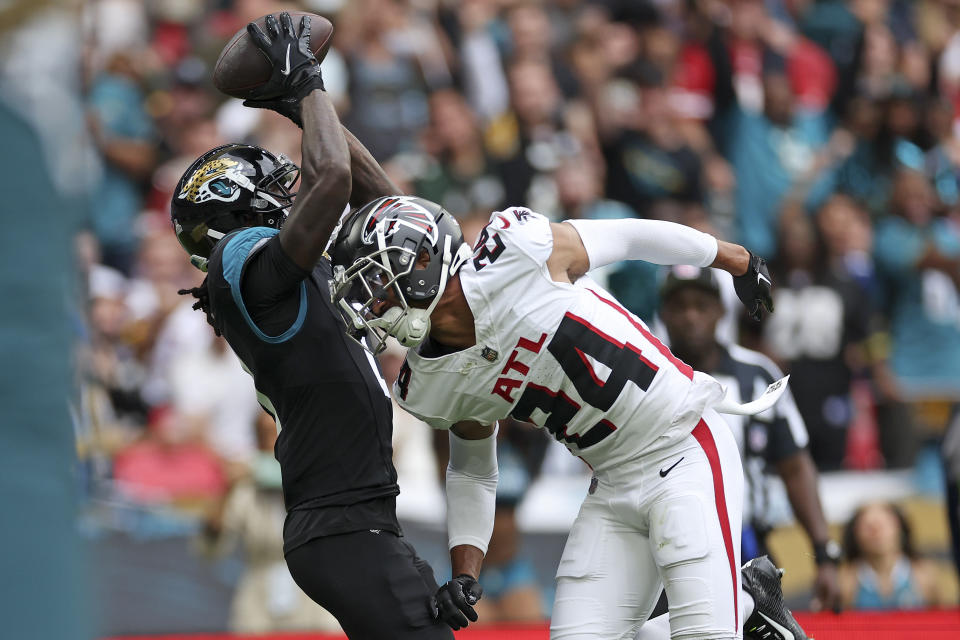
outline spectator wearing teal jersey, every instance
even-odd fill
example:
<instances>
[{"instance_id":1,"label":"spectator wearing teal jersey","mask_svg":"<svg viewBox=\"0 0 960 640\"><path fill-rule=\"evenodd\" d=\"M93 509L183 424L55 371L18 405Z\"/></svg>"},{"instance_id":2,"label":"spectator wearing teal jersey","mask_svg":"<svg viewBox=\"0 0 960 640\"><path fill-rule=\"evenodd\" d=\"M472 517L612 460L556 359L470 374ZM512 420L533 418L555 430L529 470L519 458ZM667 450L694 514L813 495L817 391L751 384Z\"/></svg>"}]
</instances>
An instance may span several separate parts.
<instances>
[{"instance_id":1,"label":"spectator wearing teal jersey","mask_svg":"<svg viewBox=\"0 0 960 640\"><path fill-rule=\"evenodd\" d=\"M891 366L903 391L914 396L960 398L960 253L960 230L951 220L935 216L936 198L928 179L916 171L903 169L896 175L891 203L893 214L878 222L874 249L876 262L885 282L886 305L889 312L892 340Z\"/></svg>"},{"instance_id":2,"label":"spectator wearing teal jersey","mask_svg":"<svg viewBox=\"0 0 960 640\"><path fill-rule=\"evenodd\" d=\"M832 149L827 146L829 131L825 112L796 109L789 79L781 73L769 72L764 76L764 112L756 113L738 106L732 114L732 127L727 156L734 168L737 184L735 229L737 241L749 246L758 255L769 257L775 253L777 227L783 203L789 199L802 200L810 210L816 208L829 194L834 182Z\"/></svg>"},{"instance_id":3,"label":"spectator wearing teal jersey","mask_svg":"<svg viewBox=\"0 0 960 640\"><path fill-rule=\"evenodd\" d=\"M105 264L129 273L132 266L137 244L133 221L142 209L144 192L143 185L154 168L155 160L154 125L144 106L144 96L139 84L139 74L133 60L126 53L117 53L111 59L106 71L94 80L89 95L89 120L92 139L103 160L103 174L99 185L91 192L96 194L97 205L90 208L90 223L101 244Z\"/></svg>"}]
</instances>

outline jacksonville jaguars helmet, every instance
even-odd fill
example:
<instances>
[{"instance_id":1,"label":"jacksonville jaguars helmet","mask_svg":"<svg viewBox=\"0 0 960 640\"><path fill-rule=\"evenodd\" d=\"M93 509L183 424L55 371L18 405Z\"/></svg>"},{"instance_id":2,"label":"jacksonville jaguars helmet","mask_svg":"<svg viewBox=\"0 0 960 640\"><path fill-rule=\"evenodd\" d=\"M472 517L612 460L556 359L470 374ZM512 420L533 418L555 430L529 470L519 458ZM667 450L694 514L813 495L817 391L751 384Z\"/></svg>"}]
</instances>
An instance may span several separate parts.
<instances>
[{"instance_id":1,"label":"jacksonville jaguars helmet","mask_svg":"<svg viewBox=\"0 0 960 640\"><path fill-rule=\"evenodd\" d=\"M460 226L450 213L437 204L421 198L409 196L390 196L380 198L351 213L343 223L333 249L334 278L331 284L331 295L347 326L347 333L375 354L385 349L387 337L391 335L406 347L419 345L430 332L430 315L442 296L448 281L471 255L471 249L464 241ZM372 311L378 302L387 300L395 304L379 317Z\"/></svg>"},{"instance_id":2,"label":"jacksonville jaguars helmet","mask_svg":"<svg viewBox=\"0 0 960 640\"><path fill-rule=\"evenodd\" d=\"M204 263L216 242L235 229L251 226L264 226L279 228L284 221L295 196L290 190L299 176L299 167L282 155L275 155L259 147L241 144L227 144L208 151L192 163L181 178L174 192L171 205L171 220L178 239L195 264Z\"/></svg>"}]
</instances>

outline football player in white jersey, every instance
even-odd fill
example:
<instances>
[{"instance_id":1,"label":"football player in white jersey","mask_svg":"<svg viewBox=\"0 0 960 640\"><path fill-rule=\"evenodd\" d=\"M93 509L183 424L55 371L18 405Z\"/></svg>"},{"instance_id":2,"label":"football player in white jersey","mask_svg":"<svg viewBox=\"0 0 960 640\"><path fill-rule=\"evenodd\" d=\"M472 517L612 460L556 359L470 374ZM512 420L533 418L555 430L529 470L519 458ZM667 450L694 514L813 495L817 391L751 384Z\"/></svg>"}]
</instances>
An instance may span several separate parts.
<instances>
[{"instance_id":1,"label":"football player in white jersey","mask_svg":"<svg viewBox=\"0 0 960 640\"><path fill-rule=\"evenodd\" d=\"M497 472L494 443L497 420L509 415L545 428L594 470L595 477L570 534L558 570L550 638L676 638L741 638L743 620L766 607L772 630L789 640L806 637L782 606L778 575L772 565L761 580L763 596L742 592L739 558L743 479L736 443L714 407L723 407L724 387L676 358L647 328L586 274L592 269L625 259L720 268L733 273L738 294L753 317L773 308L766 264L744 248L681 225L650 220L575 220L557 224L525 208L495 212L471 250L451 215L436 204L413 196L380 197L346 219L335 244L333 297L352 333L378 352L389 334L411 348L393 391L402 407L435 428L450 430L451 453L447 476L448 533L454 577L437 594L441 615L462 627L477 617L471 606L483 593L476 581L492 528ZM669 630L641 629L663 586L670 602Z\"/></svg>"}]
</instances>

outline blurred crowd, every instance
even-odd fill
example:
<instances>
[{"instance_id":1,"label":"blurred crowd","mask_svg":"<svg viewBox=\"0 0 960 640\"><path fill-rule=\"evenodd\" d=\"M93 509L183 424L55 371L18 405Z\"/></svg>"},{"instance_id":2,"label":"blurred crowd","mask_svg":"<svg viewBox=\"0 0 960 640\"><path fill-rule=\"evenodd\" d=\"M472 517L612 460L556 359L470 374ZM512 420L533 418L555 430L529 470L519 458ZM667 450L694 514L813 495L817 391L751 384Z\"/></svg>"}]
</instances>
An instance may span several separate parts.
<instances>
[{"instance_id":1,"label":"blurred crowd","mask_svg":"<svg viewBox=\"0 0 960 640\"><path fill-rule=\"evenodd\" d=\"M960 474L960 4L957 0L383 0L210 0L206 2L90 0L84 4L85 51L82 60L88 131L99 156L88 219L75 242L83 282L77 326L79 394L74 413L90 493L110 490L144 503L172 501L189 509L221 505L208 527L212 536L224 527L223 503L247 483L268 492L279 488L253 385L231 352L176 290L196 286L203 275L189 264L170 229L169 203L175 183L194 157L219 144L243 140L298 159L300 130L276 114L245 108L213 90L210 71L224 43L250 19L288 8L328 15L337 27L322 73L342 119L405 190L440 203L460 219L466 238L474 239L492 211L518 204L559 219L638 217L681 222L740 243L770 261L777 311L762 323L747 320L730 304L722 337L764 353L791 376L791 390L809 435L809 449L820 471L912 467L924 445L945 441L943 465L954 505ZM655 323L663 275L652 265L636 262L610 267L597 276L638 316ZM544 447L523 438L507 447L500 460L514 460L497 521L510 549L511 507L540 467ZM895 509L879 506L858 513L849 538L893 522L895 534L906 536ZM529 570L506 553L497 580L523 586ZM923 584L896 606L929 603ZM431 435L397 428L426 452ZM542 616L536 597L528 597L521 616ZM892 569L910 576L912 551ZM854 562L870 556L870 546L860 543Z\"/></svg>"}]
</instances>

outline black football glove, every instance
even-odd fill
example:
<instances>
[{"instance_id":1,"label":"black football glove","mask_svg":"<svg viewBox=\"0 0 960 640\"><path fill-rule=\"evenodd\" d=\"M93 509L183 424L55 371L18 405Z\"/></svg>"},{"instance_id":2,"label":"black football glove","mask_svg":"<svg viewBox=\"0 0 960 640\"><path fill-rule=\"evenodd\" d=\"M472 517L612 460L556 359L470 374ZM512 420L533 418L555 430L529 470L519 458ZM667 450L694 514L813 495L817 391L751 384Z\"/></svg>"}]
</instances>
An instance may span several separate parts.
<instances>
[{"instance_id":1,"label":"black football glove","mask_svg":"<svg viewBox=\"0 0 960 640\"><path fill-rule=\"evenodd\" d=\"M302 128L300 113L300 104L303 98L315 89L325 90L318 61L310 49L310 16L301 17L299 35L295 34L291 16L286 12L281 12L278 19L271 14L265 17L266 35L256 23L247 24L247 30L257 47L265 54L272 66L271 76L266 82L252 91L250 96L243 104L249 107L271 109L290 119Z\"/></svg>"},{"instance_id":2,"label":"black football glove","mask_svg":"<svg viewBox=\"0 0 960 640\"><path fill-rule=\"evenodd\" d=\"M750 251L748 268L745 274L733 278L736 293L746 308L749 316L758 322L761 318L763 307L769 313L773 313L774 307L771 292L772 282L764 259L754 255Z\"/></svg>"},{"instance_id":3,"label":"black football glove","mask_svg":"<svg viewBox=\"0 0 960 640\"><path fill-rule=\"evenodd\" d=\"M479 583L472 577L466 574L461 574L440 587L436 595L437 605L437 617L445 622L454 630L458 630L467 626L469 622L477 622L478 616L472 605L478 602L482 595L483 590Z\"/></svg>"}]
</instances>

